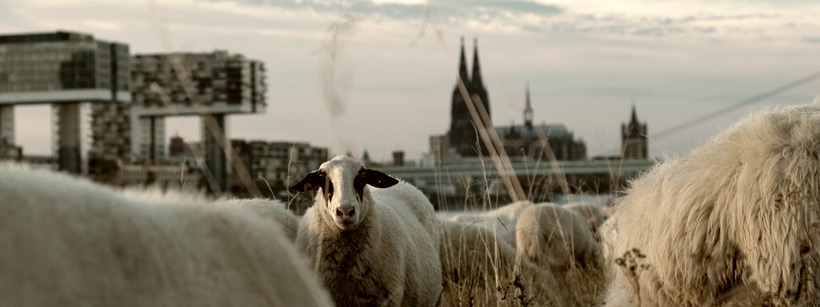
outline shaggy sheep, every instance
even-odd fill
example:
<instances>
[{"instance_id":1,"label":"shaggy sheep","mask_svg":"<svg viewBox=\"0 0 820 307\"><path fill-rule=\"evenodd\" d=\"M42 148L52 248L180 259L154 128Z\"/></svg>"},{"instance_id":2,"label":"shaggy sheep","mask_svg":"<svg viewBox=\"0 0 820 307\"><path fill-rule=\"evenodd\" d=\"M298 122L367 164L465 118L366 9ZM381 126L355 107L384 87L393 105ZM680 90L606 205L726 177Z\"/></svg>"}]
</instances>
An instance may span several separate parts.
<instances>
[{"instance_id":1,"label":"shaggy sheep","mask_svg":"<svg viewBox=\"0 0 820 307\"><path fill-rule=\"evenodd\" d=\"M242 208L246 208L255 212L261 217L274 221L284 230L285 234L292 243L295 239L298 230L300 218L291 211L287 209L285 204L278 200L266 199L220 199L219 202ZM204 194L194 191L175 191L173 190L165 191L155 188L136 188L123 190L124 196L134 200L158 204L172 204L198 202L214 202Z\"/></svg>"},{"instance_id":2,"label":"shaggy sheep","mask_svg":"<svg viewBox=\"0 0 820 307\"><path fill-rule=\"evenodd\" d=\"M57 173L30 170L14 165L0 165L0 292L0 306L327 306L332 306L330 297L287 239L278 224L262 217L250 210L238 208L229 201L207 201L196 199L152 202L126 196L110 188Z\"/></svg>"},{"instance_id":3,"label":"shaggy sheep","mask_svg":"<svg viewBox=\"0 0 820 307\"><path fill-rule=\"evenodd\" d=\"M523 211L517 225L516 239L518 252L542 266L554 269L567 268L571 265L573 259L584 268L590 265L598 266L600 254L597 244L584 219L580 214L553 204L546 203L533 206Z\"/></svg>"},{"instance_id":4,"label":"shaggy sheep","mask_svg":"<svg viewBox=\"0 0 820 307\"><path fill-rule=\"evenodd\" d=\"M308 257L338 305L351 306L436 306L442 289L437 222L432 204L418 189L407 183L398 181L381 172L364 168L361 162L345 156L340 156L322 164L318 170L310 173L290 189L300 191L307 191L319 187L323 192L316 195L314 205L305 213L297 235L296 245ZM367 185L383 189L370 189Z\"/></svg>"},{"instance_id":5,"label":"shaggy sheep","mask_svg":"<svg viewBox=\"0 0 820 307\"><path fill-rule=\"evenodd\" d=\"M608 205L610 206L604 206L600 208L600 210L602 217L604 221L608 220L617 210L617 206L613 205Z\"/></svg>"},{"instance_id":6,"label":"shaggy sheep","mask_svg":"<svg viewBox=\"0 0 820 307\"><path fill-rule=\"evenodd\" d=\"M510 204L498 207L492 210L474 214L467 213L454 216L450 220L484 227L495 231L499 237L505 240L515 247L515 235L516 223L521 213L526 209L534 205L528 201L518 201Z\"/></svg>"},{"instance_id":7,"label":"shaggy sheep","mask_svg":"<svg viewBox=\"0 0 820 307\"><path fill-rule=\"evenodd\" d=\"M572 204L563 205L565 209L571 210L576 212L583 216L589 227L590 231L594 234L596 234L598 229L604 221L601 210L599 206L586 203L570 203Z\"/></svg>"},{"instance_id":8,"label":"shaggy sheep","mask_svg":"<svg viewBox=\"0 0 820 307\"><path fill-rule=\"evenodd\" d=\"M746 118L691 153L688 157L668 160L633 182L615 215L618 236L615 246L616 261L623 268L617 270L607 295L607 304L613 306L695 306L718 305L780 306L803 305L816 306L820 301L820 231L820 124L820 104L792 107L778 111L761 113Z\"/></svg>"},{"instance_id":9,"label":"shaggy sheep","mask_svg":"<svg viewBox=\"0 0 820 307\"><path fill-rule=\"evenodd\" d=\"M285 204L279 201L258 199L234 200L235 205L241 208L246 208L254 211L261 217L269 219L281 226L290 242L294 242L299 228L300 218L291 211L286 208Z\"/></svg>"},{"instance_id":10,"label":"shaggy sheep","mask_svg":"<svg viewBox=\"0 0 820 307\"><path fill-rule=\"evenodd\" d=\"M536 266L526 258L517 257L515 249L504 240L497 240L492 230L482 227L454 221L441 221L441 238L440 255L444 284L443 303L447 306L474 305L484 306L497 305L505 302L509 305L519 305L523 302L515 300L535 297L544 303L549 302L555 306L564 306L561 295L556 290L558 286L552 275Z\"/></svg>"},{"instance_id":11,"label":"shaggy sheep","mask_svg":"<svg viewBox=\"0 0 820 307\"><path fill-rule=\"evenodd\" d=\"M613 263L614 259L614 246L617 239L617 228L615 219L607 219L601 226L598 230L598 232L600 239L600 243L599 247L602 255L602 260L605 268L608 272Z\"/></svg>"}]
</instances>

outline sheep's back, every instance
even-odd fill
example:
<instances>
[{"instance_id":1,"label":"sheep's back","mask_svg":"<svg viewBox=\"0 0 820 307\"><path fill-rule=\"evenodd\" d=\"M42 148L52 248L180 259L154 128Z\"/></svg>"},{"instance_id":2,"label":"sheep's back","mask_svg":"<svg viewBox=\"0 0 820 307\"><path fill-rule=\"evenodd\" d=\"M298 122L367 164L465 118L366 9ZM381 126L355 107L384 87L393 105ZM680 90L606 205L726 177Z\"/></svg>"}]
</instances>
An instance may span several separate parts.
<instances>
[{"instance_id":1,"label":"sheep's back","mask_svg":"<svg viewBox=\"0 0 820 307\"><path fill-rule=\"evenodd\" d=\"M83 305L88 306L236 306L297 305L330 306L329 298L317 281L303 265L277 224L265 220L248 211L224 206L210 206L197 202L175 205L153 205L124 197L113 190L85 181L47 172L22 170L16 167L0 166L0 244L0 294L0 305L21 306Z\"/></svg>"},{"instance_id":2,"label":"sheep's back","mask_svg":"<svg viewBox=\"0 0 820 307\"><path fill-rule=\"evenodd\" d=\"M371 193L376 207L372 210L379 215L379 220L384 230L397 226L396 232L405 232L410 238L405 242L394 242L405 256L406 272L404 304L408 306L434 305L441 291L441 264L438 257L440 236L433 206L425 196L416 188L403 182L387 189L372 189Z\"/></svg>"}]
</instances>

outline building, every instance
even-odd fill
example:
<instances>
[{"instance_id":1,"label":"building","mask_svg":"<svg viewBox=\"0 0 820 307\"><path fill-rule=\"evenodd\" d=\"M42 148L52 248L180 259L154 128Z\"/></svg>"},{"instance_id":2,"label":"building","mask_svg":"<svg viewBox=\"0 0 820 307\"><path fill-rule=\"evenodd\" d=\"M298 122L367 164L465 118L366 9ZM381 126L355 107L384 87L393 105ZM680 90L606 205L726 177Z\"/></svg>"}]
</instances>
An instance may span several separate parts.
<instances>
[{"instance_id":1,"label":"building","mask_svg":"<svg viewBox=\"0 0 820 307\"><path fill-rule=\"evenodd\" d=\"M0 138L0 160L22 161L23 157L22 148L11 143L7 143L5 139Z\"/></svg>"},{"instance_id":2,"label":"building","mask_svg":"<svg viewBox=\"0 0 820 307\"><path fill-rule=\"evenodd\" d=\"M185 143L183 138L178 135L174 135L176 136L171 137L169 147L168 155L170 158L187 156L191 155L190 153L190 149Z\"/></svg>"},{"instance_id":3,"label":"building","mask_svg":"<svg viewBox=\"0 0 820 307\"><path fill-rule=\"evenodd\" d=\"M230 162L223 149L228 121L227 114L256 114L265 112L266 99L265 67L262 62L248 59L238 54L230 54L226 51L216 51L208 53L135 54L131 62L131 72L133 101L131 109L131 154L137 160L151 160L165 157L165 145L164 118L168 116L199 116L202 120L202 153L217 183L222 190L227 190L230 173Z\"/></svg>"},{"instance_id":4,"label":"building","mask_svg":"<svg viewBox=\"0 0 820 307\"><path fill-rule=\"evenodd\" d=\"M8 143L14 144L13 106L19 104L51 104L53 112L53 149L60 170L76 173L87 173L88 158L123 158L122 153L129 153L127 134L117 135L118 131L128 130L127 116L123 113L131 99L129 88L129 47L125 44L97 40L91 35L72 32L59 31L42 33L0 35L0 137L5 138Z\"/></svg>"},{"instance_id":5,"label":"building","mask_svg":"<svg viewBox=\"0 0 820 307\"><path fill-rule=\"evenodd\" d=\"M640 123L638 120L635 106L633 105L629 123L622 123L622 155L624 160L634 159L641 160L649 159L648 152L648 132L646 122Z\"/></svg>"},{"instance_id":6,"label":"building","mask_svg":"<svg viewBox=\"0 0 820 307\"><path fill-rule=\"evenodd\" d=\"M523 156L532 159L580 160L586 160L586 144L581 140L576 140L573 133L562 124L543 124L537 125L533 124L534 114L531 104L529 85L526 87L526 107L524 113L524 125L499 126L494 129L499 137L506 154L511 157Z\"/></svg>"},{"instance_id":7,"label":"building","mask_svg":"<svg viewBox=\"0 0 820 307\"><path fill-rule=\"evenodd\" d=\"M481 155L488 158L489 152L484 141L477 142L480 129L493 129L500 140L500 145L509 157L541 158L563 160L586 160L586 144L581 140L577 140L572 133L562 124L534 124L534 114L530 99L529 84L526 89L526 108L524 112L524 123L520 125L494 126L491 119L490 105L487 90L483 83L478 56L477 41L474 50L474 57L472 75L468 77L464 48L464 43L462 39L459 69L459 77L452 96L451 109L451 123L449 132L444 135L435 135L430 137L430 162L437 164L461 163L478 155L477 144L481 144ZM465 98L462 94L463 90L471 97L472 104L465 103ZM460 79L464 82L464 90L457 84ZM473 117L473 113L479 114L477 124Z\"/></svg>"},{"instance_id":8,"label":"building","mask_svg":"<svg viewBox=\"0 0 820 307\"><path fill-rule=\"evenodd\" d=\"M248 141L235 139L230 141L233 149L263 194L267 194L273 191L275 195L284 191L289 184L294 184L296 180L300 179L310 171L318 169L320 165L329 159L327 148L311 146L307 143ZM232 178L232 186L231 190L235 195L243 193L246 189L235 174Z\"/></svg>"},{"instance_id":9,"label":"building","mask_svg":"<svg viewBox=\"0 0 820 307\"><path fill-rule=\"evenodd\" d=\"M477 135L476 130L493 126L490 122L491 116L489 99L481 77L477 46L477 40L474 41L474 57L472 71L472 79L468 76L464 45L464 41L462 37L459 70L459 76L452 94L451 111L451 123L448 136L449 140L449 146L455 150L455 152L464 157L470 157L477 156L478 152L476 148ZM486 114L486 116L479 116L479 121L475 122L467 103L472 103L471 106L474 106L476 114ZM465 99L462 89L466 91L470 99ZM483 155L487 154L486 148L482 147ZM464 89L460 87L460 82L464 84Z\"/></svg>"},{"instance_id":10,"label":"building","mask_svg":"<svg viewBox=\"0 0 820 307\"><path fill-rule=\"evenodd\" d=\"M104 184L117 187L137 187L154 186L159 187L163 189L186 190L194 191L199 189L201 179L201 175L196 169L191 169L187 163L167 161L135 163L125 162L121 160L101 160L100 168L103 172L89 174L89 178L94 181Z\"/></svg>"}]
</instances>

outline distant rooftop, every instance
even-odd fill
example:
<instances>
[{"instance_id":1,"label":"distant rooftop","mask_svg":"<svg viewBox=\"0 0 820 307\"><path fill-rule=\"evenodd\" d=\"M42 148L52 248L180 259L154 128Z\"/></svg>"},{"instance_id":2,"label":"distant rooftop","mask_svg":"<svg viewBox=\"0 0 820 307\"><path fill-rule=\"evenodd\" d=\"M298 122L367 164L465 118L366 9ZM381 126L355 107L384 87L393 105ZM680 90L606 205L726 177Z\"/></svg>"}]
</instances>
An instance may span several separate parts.
<instances>
[{"instance_id":1,"label":"distant rooftop","mask_svg":"<svg viewBox=\"0 0 820 307\"><path fill-rule=\"evenodd\" d=\"M524 125L500 126L495 127L496 131L500 139L510 138L513 134L517 134L518 137L522 139L540 139L541 136L552 138L563 138L572 136L564 124L541 124L539 125L535 125L531 128Z\"/></svg>"},{"instance_id":2,"label":"distant rooftop","mask_svg":"<svg viewBox=\"0 0 820 307\"><path fill-rule=\"evenodd\" d=\"M67 41L93 41L94 39L92 35L88 34L64 31L57 31L55 32L27 33L17 34L0 35L0 43L21 43L44 42Z\"/></svg>"}]
</instances>

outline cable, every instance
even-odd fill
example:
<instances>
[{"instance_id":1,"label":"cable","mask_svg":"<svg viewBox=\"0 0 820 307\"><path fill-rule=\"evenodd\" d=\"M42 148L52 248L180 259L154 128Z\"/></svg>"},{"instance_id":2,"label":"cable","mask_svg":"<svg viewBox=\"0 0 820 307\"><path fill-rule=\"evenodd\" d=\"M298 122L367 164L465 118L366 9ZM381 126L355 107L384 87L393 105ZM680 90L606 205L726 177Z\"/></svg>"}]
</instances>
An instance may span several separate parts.
<instances>
[{"instance_id":1,"label":"cable","mask_svg":"<svg viewBox=\"0 0 820 307\"><path fill-rule=\"evenodd\" d=\"M653 135L653 138L657 140L675 134L705 121L725 114L737 109L765 99L792 88L796 87L819 77L820 77L820 70L810 75L769 91L743 100L727 107L677 125L663 130Z\"/></svg>"}]
</instances>

